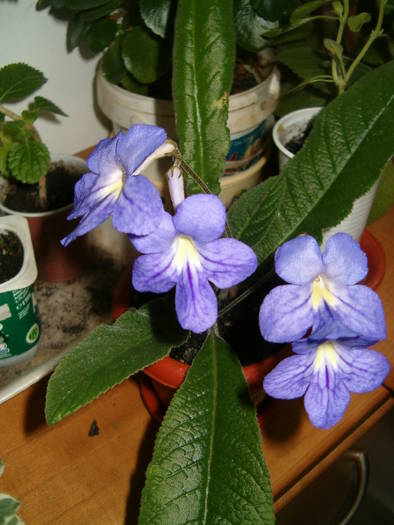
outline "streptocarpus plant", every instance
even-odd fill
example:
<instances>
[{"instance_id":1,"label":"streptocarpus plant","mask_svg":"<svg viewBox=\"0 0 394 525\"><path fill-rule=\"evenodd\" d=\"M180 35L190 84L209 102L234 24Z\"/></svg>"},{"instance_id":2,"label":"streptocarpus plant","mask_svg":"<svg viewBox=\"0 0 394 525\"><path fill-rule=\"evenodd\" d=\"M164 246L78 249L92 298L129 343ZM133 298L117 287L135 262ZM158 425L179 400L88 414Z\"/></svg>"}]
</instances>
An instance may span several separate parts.
<instances>
[{"instance_id":1,"label":"streptocarpus plant","mask_svg":"<svg viewBox=\"0 0 394 525\"><path fill-rule=\"evenodd\" d=\"M0 72L0 176L11 178L26 184L34 184L44 180L50 164L50 157L48 149L41 141L34 124L42 112L56 115L67 116L59 107L49 100L41 96L36 96L19 115L4 104L18 102L25 99L40 88L47 80L40 71L26 64L20 63L14 63L1 67ZM40 196L45 202L46 196L44 184L40 184Z\"/></svg>"},{"instance_id":2,"label":"streptocarpus plant","mask_svg":"<svg viewBox=\"0 0 394 525\"><path fill-rule=\"evenodd\" d=\"M232 63L222 60L222 52L235 45L227 10L221 11L218 0L197 3L179 0L175 28L173 89L181 154L158 128L152 128L143 141L128 143L136 129L101 144L88 162L89 172L77 183L74 217L82 217L78 227L64 239L65 243L93 228L112 214L114 225L129 236L141 255L136 261L134 283L137 287L169 294L137 309L132 308L111 325L100 325L62 360L48 384L46 415L49 423L55 423L138 371L164 357L188 338L188 328L198 331L215 322L216 286L227 288L253 272L251 248L257 257L257 271L249 277L244 294L256 287L261 275L272 268L272 258L278 247L301 234L308 234L320 240L323 229L337 224L349 213L353 202L372 186L394 151L390 132L394 107L392 88L394 81L394 63L388 63L366 75L328 105L320 114L304 147L278 176L272 177L242 195L228 210L226 229L223 224L223 210L213 195L208 195L210 216L196 204L202 198L200 186L217 195L229 142L226 127L229 90L231 86ZM273 523L272 497L253 405L245 400L247 388L239 360L213 324L181 387L172 400L158 434L154 454L143 493L139 524L209 523L219 519L240 523ZM165 144L165 154L174 157L175 164L170 183L174 211L155 206L154 188L146 182L138 183L146 163ZM330 365L345 370L338 351L326 351L342 345L343 333L326 333L329 343L310 341L310 367L319 373L306 376L302 387L295 385L299 396L311 394L314 380L332 372ZM243 242L240 254L242 274L233 271L235 258L226 258L226 244L234 240ZM335 422L346 403L335 411L327 410L325 420L313 422L325 427ZM177 168L187 175L187 196L186 200L177 179ZM355 382L337 375L342 385L337 392L354 391ZM374 319L375 340L383 336L382 326ZM311 328L314 317L309 310L304 329ZM295 333L285 339L302 338L303 333ZM314 277L325 274L319 266ZM210 243L217 247L211 257ZM322 400L328 389L321 388ZM176 287L175 298L169 290Z\"/></svg>"}]
</instances>

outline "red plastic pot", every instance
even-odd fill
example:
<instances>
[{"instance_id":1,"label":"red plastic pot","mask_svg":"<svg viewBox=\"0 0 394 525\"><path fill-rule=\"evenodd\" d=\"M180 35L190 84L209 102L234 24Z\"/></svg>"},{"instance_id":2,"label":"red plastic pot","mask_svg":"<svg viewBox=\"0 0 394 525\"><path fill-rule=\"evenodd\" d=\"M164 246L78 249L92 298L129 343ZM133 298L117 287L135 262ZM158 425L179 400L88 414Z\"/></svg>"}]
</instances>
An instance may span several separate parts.
<instances>
[{"instance_id":1,"label":"red plastic pot","mask_svg":"<svg viewBox=\"0 0 394 525\"><path fill-rule=\"evenodd\" d=\"M141 395L148 410L154 418L160 421L173 395L185 379L189 366L170 357L166 357L156 363L144 369L145 377L141 375L140 384ZM382 281L385 273L385 255L382 247L375 237L369 232L365 230L360 241L361 248L367 254L369 273L362 283L376 290ZM290 353L290 347L286 346L277 353L259 362L243 367L243 371L253 400L256 406L264 399L264 393L261 386L264 376L280 361ZM112 316L114 320L130 308L131 268L127 268L122 274L114 290L113 299Z\"/></svg>"}]
</instances>

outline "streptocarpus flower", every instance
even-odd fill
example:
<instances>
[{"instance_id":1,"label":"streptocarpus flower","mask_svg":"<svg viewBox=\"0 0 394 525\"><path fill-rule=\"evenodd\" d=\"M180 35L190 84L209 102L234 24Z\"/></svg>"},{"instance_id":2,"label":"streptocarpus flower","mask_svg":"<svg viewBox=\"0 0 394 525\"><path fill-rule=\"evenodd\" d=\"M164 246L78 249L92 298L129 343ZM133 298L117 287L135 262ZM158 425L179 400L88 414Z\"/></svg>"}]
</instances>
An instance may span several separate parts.
<instances>
[{"instance_id":1,"label":"streptocarpus flower","mask_svg":"<svg viewBox=\"0 0 394 525\"><path fill-rule=\"evenodd\" d=\"M386 358L378 352L368 349L366 343L358 338L347 338L332 340L319 340L310 338L293 344L293 350L296 355L286 358L275 367L264 379L264 389L270 396L281 399L292 399L304 396L304 405L312 424L317 427L327 429L334 425L342 418L350 400L350 392L357 393L363 393L371 391L381 385L389 371L390 365Z\"/></svg>"},{"instance_id":2,"label":"streptocarpus flower","mask_svg":"<svg viewBox=\"0 0 394 525\"><path fill-rule=\"evenodd\" d=\"M174 146L166 140L166 132L161 128L150 125L137 124L133 126L124 134L120 131L115 137L101 140L87 160L87 165L90 171L84 175L75 186L74 208L68 219L82 218L78 226L60 242L66 246L77 237L83 235L103 222L112 214L112 224L118 231L138 235L144 235L150 233L160 224L164 211L159 193L151 182L140 173L155 159L170 153L174 150Z\"/></svg>"},{"instance_id":3,"label":"streptocarpus flower","mask_svg":"<svg viewBox=\"0 0 394 525\"><path fill-rule=\"evenodd\" d=\"M197 194L189 197L182 201L182 196L176 202L176 212L173 217L166 212L157 231L144 237L129 237L137 250L144 254L137 258L133 266L132 282L136 290L163 293L176 286L175 300L178 319L182 327L200 333L208 329L215 323L217 316L217 298L209 282L220 288L228 288L241 282L254 272L257 266L257 259L252 249L240 241L230 238L220 238L225 229L226 213L224 206L217 196Z\"/></svg>"},{"instance_id":4,"label":"streptocarpus flower","mask_svg":"<svg viewBox=\"0 0 394 525\"><path fill-rule=\"evenodd\" d=\"M287 242L278 249L275 255L275 271L281 278L291 284L276 287L266 296L260 310L259 321L261 333L266 340L274 342L290 342L301 338L311 326L315 330L329 319L334 319L338 325L343 325L355 334L373 341L377 341L385 338L385 320L381 301L375 292L366 286L356 284L366 276L368 269L366 256L355 241L347 234L339 233L329 238L323 255L314 237L304 235Z\"/></svg>"}]
</instances>

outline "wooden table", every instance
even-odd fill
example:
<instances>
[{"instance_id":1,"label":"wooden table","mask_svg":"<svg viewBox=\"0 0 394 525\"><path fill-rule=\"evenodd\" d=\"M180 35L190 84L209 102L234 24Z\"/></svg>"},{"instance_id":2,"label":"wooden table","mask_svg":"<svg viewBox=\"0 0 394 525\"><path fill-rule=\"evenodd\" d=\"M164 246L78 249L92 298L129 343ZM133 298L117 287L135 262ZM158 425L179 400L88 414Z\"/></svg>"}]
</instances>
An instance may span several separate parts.
<instances>
[{"instance_id":1,"label":"wooden table","mask_svg":"<svg viewBox=\"0 0 394 525\"><path fill-rule=\"evenodd\" d=\"M20 514L27 525L66 524L113 525L137 523L140 492L144 482L144 473L151 456L157 426L146 411L140 398L137 383L132 380L126 381L83 409L54 427L47 427L44 418L44 400L46 384L44 380L0 406L0 455L5 463L5 471L0 481L0 492L8 492L22 501ZM342 422L328 431L318 430L311 426L305 414L301 400L286 402L268 399L264 411L263 448L271 474L276 510L280 509L304 487L337 458L357 439L393 406L394 366L384 386L367 395L353 395L350 406ZM394 252L394 208L390 213L371 226L370 230L383 245L386 253L387 265L386 275L379 292L385 307L388 327L388 340L376 346L394 363L394 269L392 263ZM92 420L96 420L100 431L98 436L88 437Z\"/></svg>"}]
</instances>

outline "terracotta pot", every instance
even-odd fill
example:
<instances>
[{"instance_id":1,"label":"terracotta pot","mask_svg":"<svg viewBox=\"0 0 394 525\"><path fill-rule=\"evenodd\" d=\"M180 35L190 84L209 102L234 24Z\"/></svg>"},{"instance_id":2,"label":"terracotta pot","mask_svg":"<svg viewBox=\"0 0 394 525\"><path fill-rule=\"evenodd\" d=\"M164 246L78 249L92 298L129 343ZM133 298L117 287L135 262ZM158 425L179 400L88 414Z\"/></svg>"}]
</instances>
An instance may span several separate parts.
<instances>
[{"instance_id":1,"label":"terracotta pot","mask_svg":"<svg viewBox=\"0 0 394 525\"><path fill-rule=\"evenodd\" d=\"M28 221L36 259L39 278L44 281L61 282L74 279L80 275L83 269L87 249L85 237L78 238L65 249L59 241L70 232L77 225L67 221L67 217L72 208L73 204L54 210L40 213L21 212L16 210L12 210L1 204L0 209L6 213L25 217ZM70 165L83 173L86 169L86 163L77 157L64 155L52 156L53 162L60 161Z\"/></svg>"},{"instance_id":2,"label":"terracotta pot","mask_svg":"<svg viewBox=\"0 0 394 525\"><path fill-rule=\"evenodd\" d=\"M189 365L176 360L169 356L167 356L156 363L143 369L144 374L150 378L150 383L142 379L141 386L141 391L143 399L149 411L156 419L160 420L163 414L162 407L167 407L172 397L184 380L190 367ZM285 346L275 354L262 360L261 362L251 364L243 367L243 372L249 387L250 394L255 405L258 406L264 398L265 394L262 388L262 381L265 375L280 361L290 353L290 346ZM131 272L129 267L122 274L114 290L112 312L112 317L114 320L130 308Z\"/></svg>"},{"instance_id":3,"label":"terracotta pot","mask_svg":"<svg viewBox=\"0 0 394 525\"><path fill-rule=\"evenodd\" d=\"M143 370L144 375L140 379L140 389L143 400L148 410L157 421L161 420L172 397L184 380L189 369L189 365L180 362L168 356ZM291 350L288 344L275 354L257 363L251 364L243 367L243 371L253 401L257 408L266 395L261 387L264 376L279 362L290 354ZM367 253L369 273L362 283L376 290L382 281L385 273L385 255L382 247L375 237L365 229L360 241L361 248ZM130 308L131 272L131 268L125 268L114 290L113 297L112 316L114 320Z\"/></svg>"}]
</instances>

